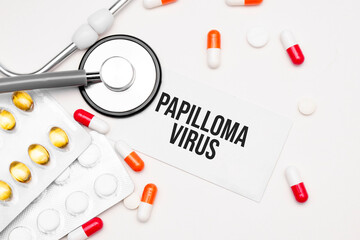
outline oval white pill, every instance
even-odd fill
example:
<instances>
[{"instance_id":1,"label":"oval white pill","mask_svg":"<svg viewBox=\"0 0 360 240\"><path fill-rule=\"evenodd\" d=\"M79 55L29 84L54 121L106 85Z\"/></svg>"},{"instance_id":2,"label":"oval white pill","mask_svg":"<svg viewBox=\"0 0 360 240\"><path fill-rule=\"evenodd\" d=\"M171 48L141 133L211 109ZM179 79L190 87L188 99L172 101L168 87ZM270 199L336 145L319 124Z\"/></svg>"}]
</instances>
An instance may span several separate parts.
<instances>
[{"instance_id":1,"label":"oval white pill","mask_svg":"<svg viewBox=\"0 0 360 240\"><path fill-rule=\"evenodd\" d=\"M33 240L31 232L28 228L24 227L17 227L11 231L9 235L8 240Z\"/></svg>"},{"instance_id":2,"label":"oval white pill","mask_svg":"<svg viewBox=\"0 0 360 240\"><path fill-rule=\"evenodd\" d=\"M67 197L65 205L66 205L66 209L69 213L73 215L77 215L85 212L89 205L89 198L87 194L83 192L77 191L79 192L74 192L72 193Z\"/></svg>"},{"instance_id":3,"label":"oval white pill","mask_svg":"<svg viewBox=\"0 0 360 240\"><path fill-rule=\"evenodd\" d=\"M59 212L53 209L47 209L40 213L37 219L38 227L39 230L44 233L49 233L53 232L59 227L60 223L60 216Z\"/></svg>"},{"instance_id":4,"label":"oval white pill","mask_svg":"<svg viewBox=\"0 0 360 240\"><path fill-rule=\"evenodd\" d=\"M303 98L305 99L300 100L298 104L298 109L301 114L306 115L310 115L314 113L317 107L315 103L312 99L308 98Z\"/></svg>"},{"instance_id":5,"label":"oval white pill","mask_svg":"<svg viewBox=\"0 0 360 240\"><path fill-rule=\"evenodd\" d=\"M124 200L124 205L127 209L132 210L137 209L140 203L140 196L136 193L135 192L133 193L126 198Z\"/></svg>"},{"instance_id":6,"label":"oval white pill","mask_svg":"<svg viewBox=\"0 0 360 240\"><path fill-rule=\"evenodd\" d=\"M113 175L109 174L103 174L97 178L94 185L95 191L100 197L108 197L114 194L117 188L117 180Z\"/></svg>"},{"instance_id":7,"label":"oval white pill","mask_svg":"<svg viewBox=\"0 0 360 240\"><path fill-rule=\"evenodd\" d=\"M62 174L55 180L55 184L60 185L61 185L65 184L67 180L70 176L71 172L70 168L66 168Z\"/></svg>"},{"instance_id":8,"label":"oval white pill","mask_svg":"<svg viewBox=\"0 0 360 240\"><path fill-rule=\"evenodd\" d=\"M253 47L258 48L264 47L269 41L269 34L267 30L265 28L261 27L253 27L255 28L251 28L247 33L247 40L249 44Z\"/></svg>"},{"instance_id":9,"label":"oval white pill","mask_svg":"<svg viewBox=\"0 0 360 240\"><path fill-rule=\"evenodd\" d=\"M94 144L91 144L78 158L79 163L83 166L88 168L96 165L101 155L101 152L98 146Z\"/></svg>"}]
</instances>

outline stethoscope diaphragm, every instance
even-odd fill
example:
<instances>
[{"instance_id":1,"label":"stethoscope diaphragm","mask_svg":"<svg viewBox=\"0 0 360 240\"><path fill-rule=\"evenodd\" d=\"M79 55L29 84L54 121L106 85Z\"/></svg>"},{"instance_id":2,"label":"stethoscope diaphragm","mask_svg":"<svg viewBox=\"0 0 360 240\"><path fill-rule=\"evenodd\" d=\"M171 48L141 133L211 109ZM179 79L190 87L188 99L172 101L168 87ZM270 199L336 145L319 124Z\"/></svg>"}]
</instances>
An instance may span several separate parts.
<instances>
[{"instance_id":1,"label":"stethoscope diaphragm","mask_svg":"<svg viewBox=\"0 0 360 240\"><path fill-rule=\"evenodd\" d=\"M79 69L83 69L87 72L99 72L102 80L102 82L79 88L82 95L86 102L95 110L105 115L112 117L126 117L138 113L147 107L155 97L161 85L161 69L159 61L153 50L144 42L137 38L127 35L113 35L102 39L97 42L87 50L80 63Z\"/></svg>"}]
</instances>

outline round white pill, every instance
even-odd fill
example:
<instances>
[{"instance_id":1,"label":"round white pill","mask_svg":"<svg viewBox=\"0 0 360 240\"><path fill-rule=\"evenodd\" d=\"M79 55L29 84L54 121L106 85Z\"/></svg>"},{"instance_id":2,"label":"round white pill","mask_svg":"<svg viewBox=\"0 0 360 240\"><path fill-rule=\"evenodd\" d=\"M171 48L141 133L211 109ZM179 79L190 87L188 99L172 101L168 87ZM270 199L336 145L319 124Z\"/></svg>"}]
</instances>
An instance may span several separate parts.
<instances>
[{"instance_id":1,"label":"round white pill","mask_svg":"<svg viewBox=\"0 0 360 240\"><path fill-rule=\"evenodd\" d=\"M140 203L140 196L136 193L134 192L126 198L124 200L124 205L127 209L132 210L137 209Z\"/></svg>"},{"instance_id":2,"label":"round white pill","mask_svg":"<svg viewBox=\"0 0 360 240\"><path fill-rule=\"evenodd\" d=\"M316 109L317 108L315 102L311 99L307 98L303 98L305 99L300 100L298 104L298 109L301 114L306 115L310 115L314 113Z\"/></svg>"},{"instance_id":3,"label":"round white pill","mask_svg":"<svg viewBox=\"0 0 360 240\"><path fill-rule=\"evenodd\" d=\"M89 198L87 194L83 192L79 191L71 193L68 197L67 197L65 205L68 212L73 215L77 215L85 212L89 205Z\"/></svg>"},{"instance_id":4,"label":"round white pill","mask_svg":"<svg viewBox=\"0 0 360 240\"><path fill-rule=\"evenodd\" d=\"M9 235L8 240L33 240L31 232L28 228L24 227L17 227L11 231Z\"/></svg>"},{"instance_id":5,"label":"round white pill","mask_svg":"<svg viewBox=\"0 0 360 240\"><path fill-rule=\"evenodd\" d=\"M55 180L55 184L60 185L61 185L65 184L67 180L70 176L71 170L70 172L70 168L66 168L60 176Z\"/></svg>"},{"instance_id":6,"label":"round white pill","mask_svg":"<svg viewBox=\"0 0 360 240\"><path fill-rule=\"evenodd\" d=\"M103 174L96 179L94 186L96 194L101 197L108 197L114 194L117 188L117 180L113 175L109 174Z\"/></svg>"},{"instance_id":7,"label":"round white pill","mask_svg":"<svg viewBox=\"0 0 360 240\"><path fill-rule=\"evenodd\" d=\"M258 48L264 47L269 41L269 34L267 30L265 28L261 27L253 27L255 28L251 28L247 33L247 40L249 44L253 47Z\"/></svg>"},{"instance_id":8,"label":"round white pill","mask_svg":"<svg viewBox=\"0 0 360 240\"><path fill-rule=\"evenodd\" d=\"M42 211L39 215L37 219L38 227L39 230L44 233L49 233L53 232L59 227L60 223L60 216L59 212L53 209L49 209Z\"/></svg>"},{"instance_id":9,"label":"round white pill","mask_svg":"<svg viewBox=\"0 0 360 240\"><path fill-rule=\"evenodd\" d=\"M91 144L78 158L79 163L83 166L89 168L95 166L99 159L101 155L101 152L98 146L94 144Z\"/></svg>"}]
</instances>

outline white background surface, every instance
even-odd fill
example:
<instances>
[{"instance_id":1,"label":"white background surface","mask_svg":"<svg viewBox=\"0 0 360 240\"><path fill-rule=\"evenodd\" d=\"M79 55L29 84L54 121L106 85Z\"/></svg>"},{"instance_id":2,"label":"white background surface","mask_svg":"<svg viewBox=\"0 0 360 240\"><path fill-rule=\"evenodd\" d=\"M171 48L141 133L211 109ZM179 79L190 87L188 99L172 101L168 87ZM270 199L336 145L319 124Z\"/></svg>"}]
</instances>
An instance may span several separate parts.
<instances>
[{"instance_id":1,"label":"white background surface","mask_svg":"<svg viewBox=\"0 0 360 240\"><path fill-rule=\"evenodd\" d=\"M118 16L110 33L126 33L143 39L156 51L165 71L169 68L209 85L291 117L294 121L294 125L261 203L256 203L143 155L146 162L146 169L138 175L130 172L140 193L147 182L155 182L159 190L151 220L145 224L140 224L136 219L136 211L128 211L121 203L101 215L105 225L103 231L90 239L288 239L360 239L360 191L358 185L360 181L360 116L359 111L360 93L360 36L358 28L360 3L355 0L338 1L330 0L305 1L285 0L267 0L259 7L228 7L223 0L180 0L175 4L152 10L143 9L141 0L134 0ZM14 0L10 1L0 0L0 62L17 71L30 71L42 65L70 43L72 33L96 9L112 6L112 0L97 1L93 0ZM302 175L310 196L306 204L300 205L295 202L284 177L284 169L289 165L297 165ZM300 67L293 67L279 41L279 34L285 27L294 32L306 56L305 63ZM206 34L212 28L216 28L222 32L222 67L217 70L209 70L206 65ZM71 114L77 108L89 109L76 89L50 91ZM253 26L264 26L271 32L271 40L264 49L252 49L246 42L246 31ZM313 97L319 106L314 116L304 117L297 112L297 101L305 96ZM83 53L78 52L56 70L69 70L77 67ZM113 127L109 137L114 140L122 136L115 128L122 121L107 118Z\"/></svg>"}]
</instances>

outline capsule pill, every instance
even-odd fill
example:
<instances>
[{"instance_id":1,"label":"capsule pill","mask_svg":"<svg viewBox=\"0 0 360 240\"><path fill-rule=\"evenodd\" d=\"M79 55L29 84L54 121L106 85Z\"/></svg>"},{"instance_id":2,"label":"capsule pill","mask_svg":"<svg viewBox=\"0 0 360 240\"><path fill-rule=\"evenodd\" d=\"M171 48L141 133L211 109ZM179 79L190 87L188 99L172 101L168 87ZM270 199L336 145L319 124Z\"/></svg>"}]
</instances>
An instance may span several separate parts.
<instances>
[{"instance_id":1,"label":"capsule pill","mask_svg":"<svg viewBox=\"0 0 360 240\"><path fill-rule=\"evenodd\" d=\"M153 204L157 193L157 188L155 184L147 184L144 189L140 204L137 213L137 217L140 222L144 222L148 221L151 215L152 209Z\"/></svg>"},{"instance_id":2,"label":"capsule pill","mask_svg":"<svg viewBox=\"0 0 360 240\"><path fill-rule=\"evenodd\" d=\"M143 1L144 7L149 9L161 6L172 3L176 2L176 0L145 0Z\"/></svg>"},{"instance_id":3,"label":"capsule pill","mask_svg":"<svg viewBox=\"0 0 360 240\"><path fill-rule=\"evenodd\" d=\"M32 176L31 177L31 172L27 166L23 163L16 161L15 161L11 163L10 166L9 170L12 177L17 181L22 183L26 183L30 181Z\"/></svg>"},{"instance_id":4,"label":"capsule pill","mask_svg":"<svg viewBox=\"0 0 360 240\"><path fill-rule=\"evenodd\" d=\"M3 130L7 130L7 131L11 130L15 127L16 123L15 116L14 118L13 114L8 111L4 109L1 109L0 112L0 126Z\"/></svg>"},{"instance_id":5,"label":"capsule pill","mask_svg":"<svg viewBox=\"0 0 360 240\"><path fill-rule=\"evenodd\" d=\"M12 96L12 100L15 106L20 109L24 111L29 111L33 110L34 105L32 97L26 92L22 91L16 91L18 92L14 92Z\"/></svg>"},{"instance_id":6,"label":"capsule pill","mask_svg":"<svg viewBox=\"0 0 360 240\"><path fill-rule=\"evenodd\" d=\"M207 39L207 63L210 68L214 69L219 67L220 66L221 58L221 36L219 31L215 30L211 30L208 34Z\"/></svg>"},{"instance_id":7,"label":"capsule pill","mask_svg":"<svg viewBox=\"0 0 360 240\"><path fill-rule=\"evenodd\" d=\"M90 113L82 109L79 109L74 112L73 116L76 121L90 128L91 129L103 134L106 134L110 129L109 125L106 122Z\"/></svg>"},{"instance_id":8,"label":"capsule pill","mask_svg":"<svg viewBox=\"0 0 360 240\"><path fill-rule=\"evenodd\" d=\"M54 127L50 130L49 134L49 138L52 144L56 147L61 148L65 148L68 144L69 140L67 135L65 131L58 127Z\"/></svg>"},{"instance_id":9,"label":"capsule pill","mask_svg":"<svg viewBox=\"0 0 360 240\"><path fill-rule=\"evenodd\" d=\"M303 203L307 201L308 199L308 194L304 184L300 177L300 175L296 167L292 166L291 166L287 168L285 173L287 180L288 183L292 190L294 196L297 202Z\"/></svg>"},{"instance_id":10,"label":"capsule pill","mask_svg":"<svg viewBox=\"0 0 360 240\"><path fill-rule=\"evenodd\" d=\"M133 170L137 172L142 171L144 167L144 163L143 161L134 150L130 148L128 144L123 141L118 141L117 143L116 141L115 148L118 153L119 153L124 160Z\"/></svg>"},{"instance_id":11,"label":"capsule pill","mask_svg":"<svg viewBox=\"0 0 360 240\"><path fill-rule=\"evenodd\" d=\"M31 160L36 163L42 165L44 165L48 163L50 159L50 157L49 153L46 149L46 148L39 144L33 144L29 146L28 150L28 154Z\"/></svg>"},{"instance_id":12,"label":"capsule pill","mask_svg":"<svg viewBox=\"0 0 360 240\"><path fill-rule=\"evenodd\" d=\"M263 0L226 0L226 3L230 6L250 6L257 5L261 4Z\"/></svg>"},{"instance_id":13,"label":"capsule pill","mask_svg":"<svg viewBox=\"0 0 360 240\"><path fill-rule=\"evenodd\" d=\"M103 225L103 221L100 218L96 217L95 217L75 230L68 234L67 239L68 240L85 240L89 237L97 232L102 229Z\"/></svg>"},{"instance_id":14,"label":"capsule pill","mask_svg":"<svg viewBox=\"0 0 360 240\"><path fill-rule=\"evenodd\" d=\"M290 58L294 65L299 65L303 63L305 59L305 58L300 47L291 31L287 30L284 30L281 34L280 38L283 46L284 48L287 52Z\"/></svg>"},{"instance_id":15,"label":"capsule pill","mask_svg":"<svg viewBox=\"0 0 360 240\"><path fill-rule=\"evenodd\" d=\"M12 190L10 186L5 182L0 180L0 201L7 201L11 199L12 194Z\"/></svg>"}]
</instances>

